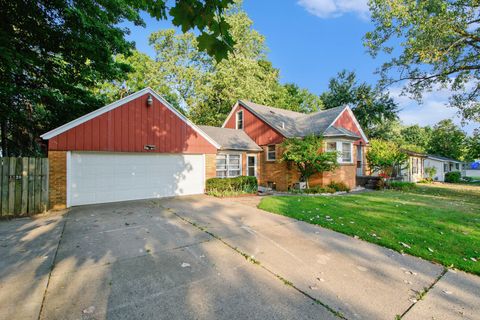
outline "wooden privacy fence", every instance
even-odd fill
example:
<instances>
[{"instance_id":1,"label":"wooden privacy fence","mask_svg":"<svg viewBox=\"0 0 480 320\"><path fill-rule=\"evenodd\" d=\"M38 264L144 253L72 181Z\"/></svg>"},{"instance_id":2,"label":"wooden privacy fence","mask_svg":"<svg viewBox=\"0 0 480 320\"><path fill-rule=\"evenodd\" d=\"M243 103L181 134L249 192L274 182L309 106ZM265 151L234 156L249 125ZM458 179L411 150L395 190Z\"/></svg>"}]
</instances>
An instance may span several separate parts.
<instances>
[{"instance_id":1,"label":"wooden privacy fence","mask_svg":"<svg viewBox=\"0 0 480 320\"><path fill-rule=\"evenodd\" d=\"M0 217L5 217L26 215L38 213L46 211L48 207L48 158L30 158L24 157L20 158L10 157L0 157Z\"/></svg>"}]
</instances>

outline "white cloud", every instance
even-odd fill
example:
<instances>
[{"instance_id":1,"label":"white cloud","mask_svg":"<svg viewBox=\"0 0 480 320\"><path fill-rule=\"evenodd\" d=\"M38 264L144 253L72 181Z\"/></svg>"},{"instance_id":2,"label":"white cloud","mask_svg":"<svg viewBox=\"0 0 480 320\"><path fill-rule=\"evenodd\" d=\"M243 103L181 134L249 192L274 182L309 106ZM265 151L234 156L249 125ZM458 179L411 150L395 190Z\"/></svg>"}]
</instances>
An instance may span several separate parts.
<instances>
[{"instance_id":1,"label":"white cloud","mask_svg":"<svg viewBox=\"0 0 480 320\"><path fill-rule=\"evenodd\" d=\"M341 16L346 13L355 13L360 17L364 19L368 17L369 10L368 5L368 0L299 0L298 4L306 9L310 13L321 18L332 18Z\"/></svg>"},{"instance_id":2,"label":"white cloud","mask_svg":"<svg viewBox=\"0 0 480 320\"><path fill-rule=\"evenodd\" d=\"M394 87L389 90L391 95L399 105L401 109L399 113L400 120L405 124L410 125L417 124L423 126L429 125L432 126L444 119L451 119L465 131L470 134L472 133L474 128L480 127L480 123L472 122L462 126L461 120L457 113L457 109L447 106L448 99L451 95L450 91L446 89L442 89L430 92L424 94L422 104L418 104L416 101L401 95L401 87Z\"/></svg>"}]
</instances>

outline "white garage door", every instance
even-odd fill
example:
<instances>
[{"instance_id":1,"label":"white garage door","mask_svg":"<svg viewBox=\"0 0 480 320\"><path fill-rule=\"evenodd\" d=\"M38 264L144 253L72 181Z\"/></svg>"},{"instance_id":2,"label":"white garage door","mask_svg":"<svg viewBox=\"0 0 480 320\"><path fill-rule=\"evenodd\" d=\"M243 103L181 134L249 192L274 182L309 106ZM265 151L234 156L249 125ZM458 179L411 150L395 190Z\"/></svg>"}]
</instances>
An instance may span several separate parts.
<instances>
[{"instance_id":1,"label":"white garage door","mask_svg":"<svg viewBox=\"0 0 480 320\"><path fill-rule=\"evenodd\" d=\"M102 153L72 152L67 165L68 169L68 189L67 194L69 206L130 200L155 198L182 195L200 194L204 192L205 163L204 165L204 155L165 154L117 153Z\"/></svg>"}]
</instances>

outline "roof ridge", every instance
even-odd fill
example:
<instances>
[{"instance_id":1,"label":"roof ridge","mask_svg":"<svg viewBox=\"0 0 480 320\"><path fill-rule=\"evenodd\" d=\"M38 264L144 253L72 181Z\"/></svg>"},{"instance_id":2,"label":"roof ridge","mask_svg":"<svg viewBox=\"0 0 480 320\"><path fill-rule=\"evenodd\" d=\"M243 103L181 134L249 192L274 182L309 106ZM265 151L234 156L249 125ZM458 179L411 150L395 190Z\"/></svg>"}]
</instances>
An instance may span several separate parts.
<instances>
[{"instance_id":1,"label":"roof ridge","mask_svg":"<svg viewBox=\"0 0 480 320\"><path fill-rule=\"evenodd\" d=\"M293 113L298 115L301 116L307 115L306 113L295 111L279 107L270 106L262 104L257 103L250 100L244 99L240 99L238 100L239 102L254 104L252 105L268 108L273 109L280 110L284 112Z\"/></svg>"}]
</instances>

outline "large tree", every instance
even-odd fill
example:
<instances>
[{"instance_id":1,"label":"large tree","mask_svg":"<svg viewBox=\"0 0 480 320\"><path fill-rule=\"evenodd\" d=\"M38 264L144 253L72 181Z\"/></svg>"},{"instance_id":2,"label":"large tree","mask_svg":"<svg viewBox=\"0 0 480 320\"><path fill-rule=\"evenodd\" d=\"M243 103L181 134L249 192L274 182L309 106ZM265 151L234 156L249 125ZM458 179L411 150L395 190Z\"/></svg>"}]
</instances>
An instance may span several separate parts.
<instances>
[{"instance_id":1,"label":"large tree","mask_svg":"<svg viewBox=\"0 0 480 320\"><path fill-rule=\"evenodd\" d=\"M219 125L224 121L234 103L239 99L247 99L255 102L303 112L310 112L318 110L322 107L319 97L293 84L279 84L279 72L268 60L266 54L267 50L264 37L252 28L252 22L241 8L241 3L237 2L226 11L225 18L231 27L230 32L235 43L232 53L225 59L219 62L198 49L197 39L193 33L177 34L174 29L161 30L150 35L150 43L155 51L154 59L137 52L128 58L122 55L116 57L117 61L128 63L135 71L129 74L125 81L103 83L98 91L112 100L146 86L150 86L161 93L173 104L185 112L195 122L200 124Z\"/></svg>"},{"instance_id":2,"label":"large tree","mask_svg":"<svg viewBox=\"0 0 480 320\"><path fill-rule=\"evenodd\" d=\"M374 57L381 53L385 53L392 56L391 60L383 64L380 71L382 86L386 86L399 82L405 82L404 92L420 101L424 92L441 88L447 88L451 90L450 105L458 108L462 116L466 119L480 121L480 105L478 101L480 90L480 7L478 0L462 0L458 1L438 0L419 1L415 0L369 0L371 14L375 27L373 31L366 34L366 46Z\"/></svg>"},{"instance_id":3,"label":"large tree","mask_svg":"<svg viewBox=\"0 0 480 320\"><path fill-rule=\"evenodd\" d=\"M393 122L398 119L397 112L399 107L392 98L387 93L381 92L366 83L359 83L354 72L348 72L344 70L338 73L337 77L330 79L328 90L320 95L324 107L328 109L344 105L350 105L357 119L368 137L375 138L382 138L383 130L386 123Z\"/></svg>"},{"instance_id":4,"label":"large tree","mask_svg":"<svg viewBox=\"0 0 480 320\"><path fill-rule=\"evenodd\" d=\"M467 151L465 155L465 160L468 161L480 160L480 129L477 128L473 133L472 136L468 137L466 141L467 149Z\"/></svg>"},{"instance_id":5,"label":"large tree","mask_svg":"<svg viewBox=\"0 0 480 320\"><path fill-rule=\"evenodd\" d=\"M145 25L139 11L146 11L156 19L166 19L168 15L172 17L173 24L181 27L185 31L196 28L199 32L198 37L198 47L218 59L226 56L234 44L229 32L229 26L221 14L233 0L207 0L203 1L177 0L168 7L165 0L148 1L144 0L101 0L96 2L75 0L39 1L9 1L5 0L0 2L0 136L2 155L21 155L38 153L37 136L42 132L74 118L101 105L103 100L89 90L99 82L107 80L121 79L124 74L130 70L129 65L112 57L117 54L129 55L135 44L126 40L125 35L129 32L128 28L122 27L120 23L128 21L136 25Z\"/></svg>"},{"instance_id":6,"label":"large tree","mask_svg":"<svg viewBox=\"0 0 480 320\"><path fill-rule=\"evenodd\" d=\"M466 148L465 141L466 143L466 134L457 126L449 119L445 120L442 120L433 127L432 134L428 148L429 153L443 156L455 159L462 160L464 159Z\"/></svg>"},{"instance_id":7,"label":"large tree","mask_svg":"<svg viewBox=\"0 0 480 320\"><path fill-rule=\"evenodd\" d=\"M417 151L425 152L428 148L430 141L432 137L432 130L429 126L423 127L416 125L412 125L408 126L404 126L400 131L400 142L408 145L412 145L421 149ZM416 151L415 149L411 151Z\"/></svg>"}]
</instances>

